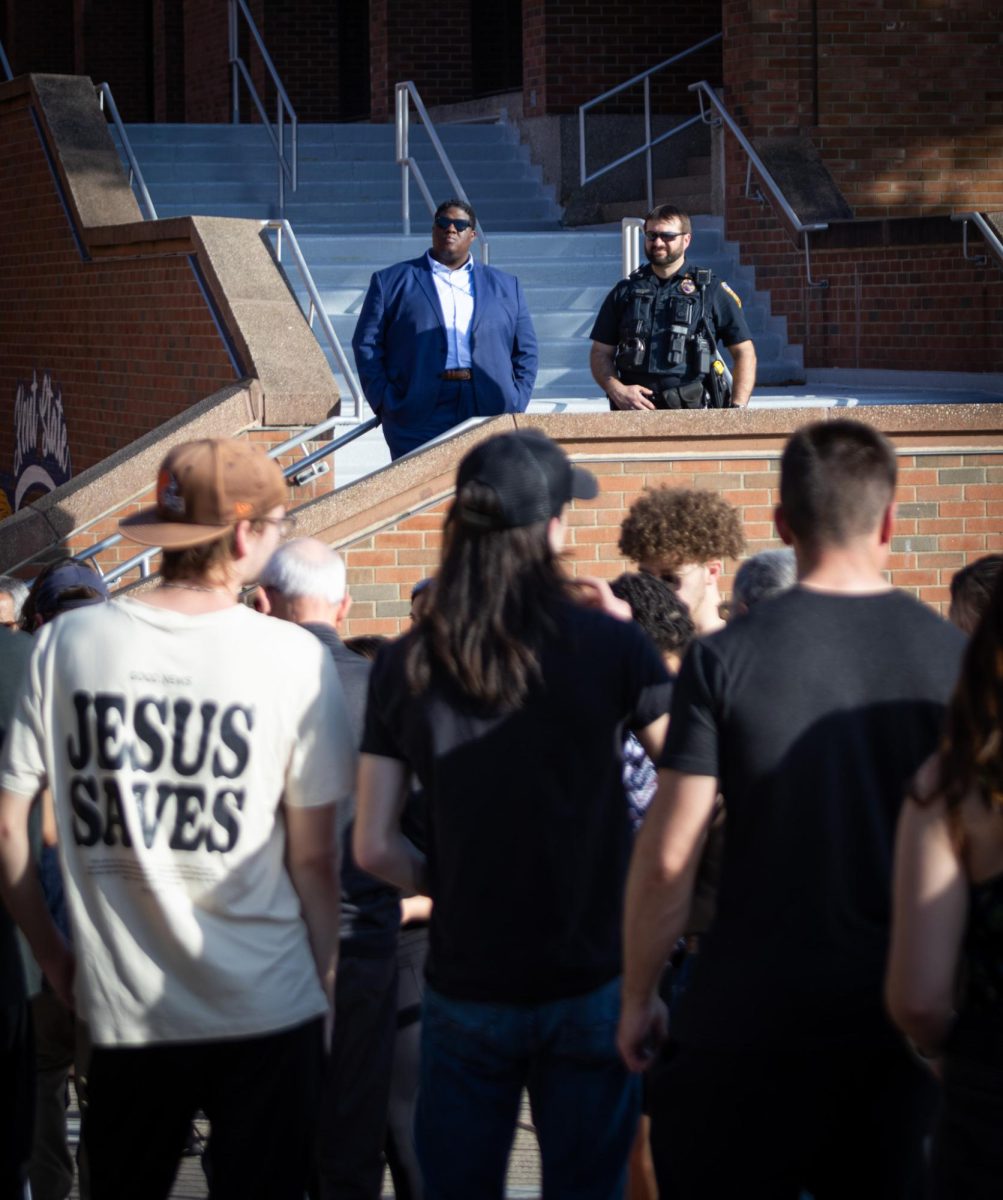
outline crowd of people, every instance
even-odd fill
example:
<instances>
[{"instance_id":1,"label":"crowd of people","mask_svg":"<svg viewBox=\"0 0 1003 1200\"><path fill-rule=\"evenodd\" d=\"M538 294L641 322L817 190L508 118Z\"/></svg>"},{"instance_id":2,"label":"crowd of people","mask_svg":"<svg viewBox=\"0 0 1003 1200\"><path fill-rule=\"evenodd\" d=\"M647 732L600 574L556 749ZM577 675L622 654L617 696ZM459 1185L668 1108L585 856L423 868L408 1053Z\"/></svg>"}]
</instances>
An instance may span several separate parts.
<instances>
[{"instance_id":1,"label":"crowd of people","mask_svg":"<svg viewBox=\"0 0 1003 1200\"><path fill-rule=\"evenodd\" d=\"M164 550L156 586L110 599L98 573L73 559L51 564L30 583L0 578L0 967L0 1196L65 1200L74 1176L65 1133L66 1079L72 1070L84 1112L78 1171L81 1195L98 1200L167 1197L199 1111L210 1121L204 1164L214 1198L377 1200L387 1160L398 1197L500 1199L523 1094L529 1094L547 1200L612 1200L625 1194L697 1199L996 1196L1003 1146L1003 890L1003 555L987 555L954 576L949 622L887 582L894 519L896 452L881 434L859 421L833 420L801 427L783 450L776 527L785 547L746 558L740 514L713 491L650 488L624 513L619 550L634 567L612 581L571 576L565 564L567 505L595 499L599 482L537 430L488 437L461 460L435 577L414 582L411 629L397 640L341 637L351 605L344 560L326 544L294 534L280 469L250 443L215 438L176 446L162 463L155 505L121 521L126 537ZM739 565L727 607L721 583L728 563Z\"/></svg>"}]
</instances>

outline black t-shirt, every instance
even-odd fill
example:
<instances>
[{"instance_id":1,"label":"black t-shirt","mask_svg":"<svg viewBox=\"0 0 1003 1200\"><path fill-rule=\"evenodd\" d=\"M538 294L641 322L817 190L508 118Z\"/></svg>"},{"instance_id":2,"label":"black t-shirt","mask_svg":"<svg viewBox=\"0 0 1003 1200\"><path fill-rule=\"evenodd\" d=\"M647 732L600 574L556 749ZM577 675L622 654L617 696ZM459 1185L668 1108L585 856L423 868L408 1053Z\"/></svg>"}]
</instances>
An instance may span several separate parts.
<instances>
[{"instance_id":1,"label":"black t-shirt","mask_svg":"<svg viewBox=\"0 0 1003 1200\"><path fill-rule=\"evenodd\" d=\"M907 781L933 749L965 644L961 634L920 603L898 591L853 597L798 588L758 606L717 634L692 645L676 686L669 733L661 765L692 775L717 776L726 810L722 875L714 924L701 943L691 987L674 1019L674 1034L683 1043L716 1048L763 1048L888 1037L881 996L890 920L890 885L895 827Z\"/></svg>"},{"instance_id":2,"label":"black t-shirt","mask_svg":"<svg viewBox=\"0 0 1003 1200\"><path fill-rule=\"evenodd\" d=\"M673 297L680 295L692 298L690 332L694 332L700 313L700 293L694 281L693 269L686 263L681 270L664 280L655 275L650 265L643 266L636 274L657 286L652 315L652 331L646 339L648 344L643 363L629 374L663 376L673 384L696 378L694 357L688 348L683 363L673 365L664 360L669 348L671 320L669 310ZM714 277L706 289L706 314L719 347L729 347L751 339L738 296L727 283ZM603 302L590 335L592 340L607 345L617 345L621 339L621 325L627 312L632 285L630 279L624 279L614 287Z\"/></svg>"},{"instance_id":3,"label":"black t-shirt","mask_svg":"<svg viewBox=\"0 0 1003 1200\"><path fill-rule=\"evenodd\" d=\"M427 976L432 988L456 999L533 1004L583 994L616 977L620 973L622 895L631 836L622 777L622 747L625 728L642 729L667 711L670 684L659 654L640 628L568 602L556 607L557 632L546 639L540 654L542 677L519 710L502 715L485 713L442 679L416 697L406 687L404 660L410 636L381 650L372 675L363 752L407 761L421 783L427 807L427 857L433 908Z\"/></svg>"}]
</instances>

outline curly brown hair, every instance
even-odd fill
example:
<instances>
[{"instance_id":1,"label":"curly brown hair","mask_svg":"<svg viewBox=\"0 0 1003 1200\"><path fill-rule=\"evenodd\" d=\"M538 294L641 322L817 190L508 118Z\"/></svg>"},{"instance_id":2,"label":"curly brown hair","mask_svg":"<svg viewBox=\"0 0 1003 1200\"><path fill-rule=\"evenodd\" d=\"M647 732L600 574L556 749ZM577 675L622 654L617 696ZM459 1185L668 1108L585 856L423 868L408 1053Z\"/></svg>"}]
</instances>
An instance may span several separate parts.
<instances>
[{"instance_id":1,"label":"curly brown hair","mask_svg":"<svg viewBox=\"0 0 1003 1200\"><path fill-rule=\"evenodd\" d=\"M648 489L634 502L621 526L619 549L626 558L639 563L658 559L678 564L691 562L700 563L719 558L737 558L743 553L745 542L740 516L736 509L714 491L662 487Z\"/></svg>"}]
</instances>

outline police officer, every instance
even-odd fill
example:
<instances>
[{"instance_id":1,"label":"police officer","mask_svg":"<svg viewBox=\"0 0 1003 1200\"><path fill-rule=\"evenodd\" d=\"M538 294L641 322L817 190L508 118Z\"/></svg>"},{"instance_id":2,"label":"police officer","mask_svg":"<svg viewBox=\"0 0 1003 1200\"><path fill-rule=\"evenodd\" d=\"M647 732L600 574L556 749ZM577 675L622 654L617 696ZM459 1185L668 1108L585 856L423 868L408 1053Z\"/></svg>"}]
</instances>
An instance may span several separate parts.
<instances>
[{"instance_id":1,"label":"police officer","mask_svg":"<svg viewBox=\"0 0 1003 1200\"><path fill-rule=\"evenodd\" d=\"M590 367L597 384L605 391L614 409L746 407L755 381L756 354L738 296L724 281L686 263L685 252L691 241L691 223L688 215L670 204L654 208L644 220L646 264L616 285L604 301L593 328ZM726 346L735 364L729 399L725 375L714 364L718 344Z\"/></svg>"}]
</instances>

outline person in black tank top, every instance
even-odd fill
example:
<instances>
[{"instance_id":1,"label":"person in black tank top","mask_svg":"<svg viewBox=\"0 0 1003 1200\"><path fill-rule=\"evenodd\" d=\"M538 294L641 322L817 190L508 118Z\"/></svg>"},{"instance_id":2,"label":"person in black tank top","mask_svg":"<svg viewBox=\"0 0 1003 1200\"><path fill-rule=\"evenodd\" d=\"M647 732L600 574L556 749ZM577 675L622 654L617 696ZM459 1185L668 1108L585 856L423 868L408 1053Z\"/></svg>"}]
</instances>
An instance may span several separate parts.
<instances>
[{"instance_id":1,"label":"person in black tank top","mask_svg":"<svg viewBox=\"0 0 1003 1200\"><path fill-rule=\"evenodd\" d=\"M998 1196L1003 1175L1003 769L1003 731L999 703L1003 672L1003 581L999 579L987 609L972 636L949 711L940 750L920 770L899 824L896 853L894 923L886 993L892 1017L922 1056L929 1058L943 1083L943 1104L935 1142L933 1165L935 1197L974 1200Z\"/></svg>"}]
</instances>

